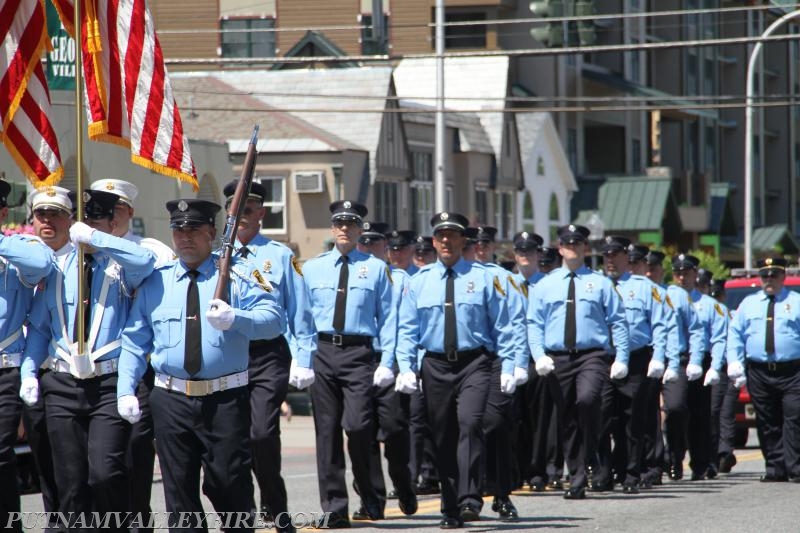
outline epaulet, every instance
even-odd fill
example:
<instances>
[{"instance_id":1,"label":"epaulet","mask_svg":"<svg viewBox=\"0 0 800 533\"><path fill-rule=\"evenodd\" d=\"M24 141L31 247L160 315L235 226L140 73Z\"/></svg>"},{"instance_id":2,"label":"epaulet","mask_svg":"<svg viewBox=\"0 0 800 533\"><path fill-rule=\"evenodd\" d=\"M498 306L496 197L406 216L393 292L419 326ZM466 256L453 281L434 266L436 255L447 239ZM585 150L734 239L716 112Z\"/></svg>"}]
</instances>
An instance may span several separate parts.
<instances>
[{"instance_id":1,"label":"epaulet","mask_svg":"<svg viewBox=\"0 0 800 533\"><path fill-rule=\"evenodd\" d=\"M296 256L292 254L291 257L290 261L292 266L296 273L302 277L303 277L302 269ZM274 241L269 241L272 242Z\"/></svg>"},{"instance_id":2,"label":"epaulet","mask_svg":"<svg viewBox=\"0 0 800 533\"><path fill-rule=\"evenodd\" d=\"M659 303L663 303L659 292L655 286L653 286L651 291L652 297L655 300Z\"/></svg>"},{"instance_id":3,"label":"epaulet","mask_svg":"<svg viewBox=\"0 0 800 533\"><path fill-rule=\"evenodd\" d=\"M669 295L665 295L665 302L670 308L670 309L674 310L674 307L670 298Z\"/></svg>"},{"instance_id":4,"label":"epaulet","mask_svg":"<svg viewBox=\"0 0 800 533\"><path fill-rule=\"evenodd\" d=\"M517 284L512 275L508 275L507 277L508 281L513 288L519 292L521 292L520 286L518 285Z\"/></svg>"},{"instance_id":5,"label":"epaulet","mask_svg":"<svg viewBox=\"0 0 800 533\"><path fill-rule=\"evenodd\" d=\"M725 315L719 303L715 303L714 306L715 310L720 316L724 317Z\"/></svg>"},{"instance_id":6,"label":"epaulet","mask_svg":"<svg viewBox=\"0 0 800 533\"><path fill-rule=\"evenodd\" d=\"M529 294L529 288L527 283L522 283L520 286L520 290L522 294L523 294L525 298L528 298Z\"/></svg>"},{"instance_id":7,"label":"epaulet","mask_svg":"<svg viewBox=\"0 0 800 533\"><path fill-rule=\"evenodd\" d=\"M494 287L499 294L505 298L506 294L501 285L499 278L495 274L493 283Z\"/></svg>"},{"instance_id":8,"label":"epaulet","mask_svg":"<svg viewBox=\"0 0 800 533\"><path fill-rule=\"evenodd\" d=\"M385 267L386 274L389 281L392 286L394 284L393 279L391 274L391 270L388 264Z\"/></svg>"}]
</instances>

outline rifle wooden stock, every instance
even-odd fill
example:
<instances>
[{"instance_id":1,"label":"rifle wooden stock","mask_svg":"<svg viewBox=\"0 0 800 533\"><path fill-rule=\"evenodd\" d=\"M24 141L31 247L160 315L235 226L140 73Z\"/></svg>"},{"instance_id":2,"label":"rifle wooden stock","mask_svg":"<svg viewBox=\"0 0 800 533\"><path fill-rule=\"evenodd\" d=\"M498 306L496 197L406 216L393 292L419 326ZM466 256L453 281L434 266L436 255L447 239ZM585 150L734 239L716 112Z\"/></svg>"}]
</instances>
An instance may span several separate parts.
<instances>
[{"instance_id":1,"label":"rifle wooden stock","mask_svg":"<svg viewBox=\"0 0 800 533\"><path fill-rule=\"evenodd\" d=\"M245 158L240 179L236 188L227 212L225 229L222 238L222 248L219 263L219 275L214 297L228 303L228 290L230 279L230 269L234 246L238 229L238 224L246 205L254 173L257 156L256 146L258 137L259 125L255 125Z\"/></svg>"}]
</instances>

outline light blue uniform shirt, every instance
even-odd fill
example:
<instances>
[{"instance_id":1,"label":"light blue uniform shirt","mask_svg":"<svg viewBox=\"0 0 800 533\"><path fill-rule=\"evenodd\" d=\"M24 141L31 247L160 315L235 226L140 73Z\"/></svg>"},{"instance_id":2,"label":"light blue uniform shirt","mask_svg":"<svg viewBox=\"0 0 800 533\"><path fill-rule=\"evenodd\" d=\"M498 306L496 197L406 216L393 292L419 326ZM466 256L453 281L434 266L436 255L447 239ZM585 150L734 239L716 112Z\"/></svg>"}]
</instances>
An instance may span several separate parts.
<instances>
[{"instance_id":1,"label":"light blue uniform shirt","mask_svg":"<svg viewBox=\"0 0 800 533\"><path fill-rule=\"evenodd\" d=\"M717 301L713 298L695 289L690 294L695 311L702 326L706 342L706 351L711 352L712 368L717 370L721 369L723 359L725 358L725 352L728 322L727 315Z\"/></svg>"},{"instance_id":2,"label":"light blue uniform shirt","mask_svg":"<svg viewBox=\"0 0 800 533\"><path fill-rule=\"evenodd\" d=\"M622 297L625 308L626 319L629 325L629 346L631 352L649 346L653 349L652 359L664 363L667 343L667 335L674 317L669 308L664 302L660 292L656 285L647 276L629 274L619 284L617 288L619 293Z\"/></svg>"},{"instance_id":3,"label":"light blue uniform shirt","mask_svg":"<svg viewBox=\"0 0 800 533\"><path fill-rule=\"evenodd\" d=\"M388 266L377 258L354 249L349 254L347 301L344 332L336 332L333 328L333 319L342 257L337 248L306 261L302 269L311 300L312 312L317 331L321 333L379 337L380 347L384 353L393 354L395 348L397 325L396 310L392 304L392 285Z\"/></svg>"},{"instance_id":4,"label":"light blue uniform shirt","mask_svg":"<svg viewBox=\"0 0 800 533\"><path fill-rule=\"evenodd\" d=\"M261 235L256 235L246 246L250 252L247 258L241 258L242 243L236 241L236 260L251 271L251 281L260 286L260 282L256 277L257 270L277 302L285 310L287 327L287 340L293 348L293 356L298 367L311 368L312 354L316 347L316 335L307 288L303 280L302 272L291 250L286 246Z\"/></svg>"},{"instance_id":5,"label":"light blue uniform shirt","mask_svg":"<svg viewBox=\"0 0 800 533\"><path fill-rule=\"evenodd\" d=\"M393 301L392 305L395 310L396 329L398 325L397 321L399 318L399 311L403 295L406 293L411 277L405 270L392 266L391 265L390 270L393 282L392 287L392 295ZM378 338L374 338L373 343L374 349L381 354L381 365L394 370L396 363L396 357L395 353L388 353L383 351L380 346ZM397 328L395 331L395 339L397 335Z\"/></svg>"},{"instance_id":6,"label":"light blue uniform shirt","mask_svg":"<svg viewBox=\"0 0 800 533\"><path fill-rule=\"evenodd\" d=\"M759 363L795 361L800 358L800 294L784 287L776 296L774 310L774 333L775 353L765 353L767 319L769 299L763 290L748 296L742 301L730 322L727 341L727 364L737 361L744 364L746 358Z\"/></svg>"},{"instance_id":7,"label":"light blue uniform shirt","mask_svg":"<svg viewBox=\"0 0 800 533\"><path fill-rule=\"evenodd\" d=\"M576 350L599 348L609 351L611 347L610 342L612 338L616 353L616 360L627 365L629 354L629 334L622 300L609 279L582 265L575 273L576 320L577 324ZM565 351L564 339L566 316L566 303L570 280L568 267L563 266L554 270L538 282L530 293L527 320L528 336L534 360L538 360L548 351Z\"/></svg>"},{"instance_id":8,"label":"light blue uniform shirt","mask_svg":"<svg viewBox=\"0 0 800 533\"><path fill-rule=\"evenodd\" d=\"M84 325L88 333L98 314L104 306L97 335L92 344L91 336L85 350L90 353L99 350L108 344L118 340L127 320L133 293L153 270L155 257L152 252L128 240L95 230L92 234L90 245L98 251L92 254L92 286L86 290L90 294L91 322ZM39 368L48 356L64 360L59 351L70 353L70 347L73 343L76 311L78 307L78 276L77 251L73 248L64 258L63 268L55 268L45 280L45 288L36 293L30 315L30 324L21 373L22 378L35 377ZM99 361L119 358L121 348L118 346L94 360ZM109 288L104 302L99 301L101 289L107 277L109 281ZM57 299L57 277L62 277L61 298ZM62 306L65 324L61 323L57 306Z\"/></svg>"},{"instance_id":9,"label":"light blue uniform shirt","mask_svg":"<svg viewBox=\"0 0 800 533\"><path fill-rule=\"evenodd\" d=\"M513 374L515 353L515 343L512 326L508 313L507 297L500 294L494 283L494 275L480 263L467 261L462 258L452 267L455 273L454 286L454 297L456 308L456 328L458 352L482 348L495 353L502 359L502 373ZM425 266L410 280L408 291L401 302L397 354L398 364L401 372L418 371L417 360L418 348L431 352L444 353L444 305L446 293L446 267L438 260Z\"/></svg>"},{"instance_id":10,"label":"light blue uniform shirt","mask_svg":"<svg viewBox=\"0 0 800 533\"><path fill-rule=\"evenodd\" d=\"M672 332L673 337L668 343L668 349L676 351L674 357L679 359L681 354L689 352L689 362L698 365L702 365L704 354L706 350L706 340L701 323L698 318L687 291L676 285L670 285L667 289L667 298L675 313L677 327Z\"/></svg>"},{"instance_id":11,"label":"light blue uniform shirt","mask_svg":"<svg viewBox=\"0 0 800 533\"><path fill-rule=\"evenodd\" d=\"M417 273L420 269L420 268L413 263L411 263L405 271L409 276L412 276Z\"/></svg>"},{"instance_id":12,"label":"light blue uniform shirt","mask_svg":"<svg viewBox=\"0 0 800 533\"><path fill-rule=\"evenodd\" d=\"M138 290L122 338L122 352L119 365L118 396L135 394L137 384L147 368L146 355L152 353L150 362L155 372L183 379L208 380L247 370L249 361L249 343L251 339L274 338L285 332L285 313L272 295L253 282L249 270L234 259L229 288L229 299L236 316L230 329L223 331L213 328L205 317L209 301L214 298L218 278L217 255L212 253L196 270L200 273L197 279L200 307L199 317L186 317L187 291L191 278L183 261L176 261L158 268ZM201 320L202 344L201 369L196 375L190 376L184 368L186 322L188 318Z\"/></svg>"},{"instance_id":13,"label":"light blue uniform shirt","mask_svg":"<svg viewBox=\"0 0 800 533\"><path fill-rule=\"evenodd\" d=\"M22 327L30 311L33 298L33 288L43 279L50 274L54 267L54 257L52 251L38 239L30 236L13 235L4 237L0 236L0 317L0 343L16 334L17 338L0 351L0 353L21 354L25 346L25 338L22 333Z\"/></svg>"}]
</instances>

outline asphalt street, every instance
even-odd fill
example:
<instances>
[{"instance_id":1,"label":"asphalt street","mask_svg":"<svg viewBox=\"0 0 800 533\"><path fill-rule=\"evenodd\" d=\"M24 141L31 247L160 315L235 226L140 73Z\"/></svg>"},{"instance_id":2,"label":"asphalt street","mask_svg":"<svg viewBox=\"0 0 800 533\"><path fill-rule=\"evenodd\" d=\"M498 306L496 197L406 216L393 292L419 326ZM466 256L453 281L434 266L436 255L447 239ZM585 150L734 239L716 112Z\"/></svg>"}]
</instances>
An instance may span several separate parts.
<instances>
[{"instance_id":1,"label":"asphalt street","mask_svg":"<svg viewBox=\"0 0 800 533\"><path fill-rule=\"evenodd\" d=\"M523 491L515 492L512 498L519 510L521 519L512 523L499 522L491 509L491 498L486 499L481 522L468 523L464 531L553 531L557 530L627 532L656 531L728 532L779 531L797 531L800 518L800 484L786 483L760 483L759 478L763 471L763 460L759 451L754 445L754 430L751 431L750 447L736 451L738 462L732 473L720 476L714 480L673 482L666 480L663 485L636 495L624 495L619 491L598 494L590 493L584 501L566 501L556 492L534 493ZM314 429L311 417L295 416L289 422L282 420L283 456L283 469L288 491L290 512L307 515L320 513L314 452ZM407 518L399 512L396 501L389 501L386 520L378 522L353 522L353 528L362 531L439 531L439 496L421 496L418 514ZM153 490L152 506L156 513L165 511L160 475L157 468ZM23 495L23 512L42 511L40 495ZM356 511L358 501L351 491L350 512ZM204 499L205 508L208 513L214 508ZM295 523L305 521L301 514Z\"/></svg>"}]
</instances>

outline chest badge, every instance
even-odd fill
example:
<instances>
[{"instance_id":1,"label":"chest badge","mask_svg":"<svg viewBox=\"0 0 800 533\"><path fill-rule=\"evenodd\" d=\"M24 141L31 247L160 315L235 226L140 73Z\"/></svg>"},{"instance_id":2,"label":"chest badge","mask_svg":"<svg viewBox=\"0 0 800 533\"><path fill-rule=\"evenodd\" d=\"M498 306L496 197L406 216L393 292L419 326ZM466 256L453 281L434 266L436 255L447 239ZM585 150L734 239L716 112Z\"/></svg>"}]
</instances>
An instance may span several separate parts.
<instances>
[{"instance_id":1,"label":"chest badge","mask_svg":"<svg viewBox=\"0 0 800 533\"><path fill-rule=\"evenodd\" d=\"M791 305L788 303L786 303L784 307L784 311L787 313L790 313L791 311Z\"/></svg>"},{"instance_id":2,"label":"chest badge","mask_svg":"<svg viewBox=\"0 0 800 533\"><path fill-rule=\"evenodd\" d=\"M271 272L272 264L270 260L265 260L263 264L263 270L265 273L269 273Z\"/></svg>"},{"instance_id":3,"label":"chest badge","mask_svg":"<svg viewBox=\"0 0 800 533\"><path fill-rule=\"evenodd\" d=\"M585 285L585 289L587 293L592 293L594 289L594 286L593 282L587 282Z\"/></svg>"},{"instance_id":4,"label":"chest badge","mask_svg":"<svg viewBox=\"0 0 800 533\"><path fill-rule=\"evenodd\" d=\"M475 282L473 281L468 281L466 285L466 292L470 294L474 293L475 291Z\"/></svg>"},{"instance_id":5,"label":"chest badge","mask_svg":"<svg viewBox=\"0 0 800 533\"><path fill-rule=\"evenodd\" d=\"M630 300L634 300L635 298L635 291L631 290L628 294L628 299Z\"/></svg>"},{"instance_id":6,"label":"chest badge","mask_svg":"<svg viewBox=\"0 0 800 533\"><path fill-rule=\"evenodd\" d=\"M366 266L361 266L358 271L358 277L361 279L366 279L368 274L368 267Z\"/></svg>"}]
</instances>

